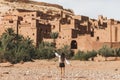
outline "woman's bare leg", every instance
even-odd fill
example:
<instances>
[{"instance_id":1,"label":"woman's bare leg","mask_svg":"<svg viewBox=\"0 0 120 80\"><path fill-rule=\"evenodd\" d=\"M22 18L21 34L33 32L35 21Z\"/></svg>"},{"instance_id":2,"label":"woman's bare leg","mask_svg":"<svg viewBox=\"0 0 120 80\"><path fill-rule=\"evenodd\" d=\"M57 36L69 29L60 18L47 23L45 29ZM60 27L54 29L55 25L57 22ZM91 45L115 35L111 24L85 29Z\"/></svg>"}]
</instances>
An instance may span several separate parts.
<instances>
[{"instance_id":1,"label":"woman's bare leg","mask_svg":"<svg viewBox=\"0 0 120 80\"><path fill-rule=\"evenodd\" d=\"M61 79L62 77L62 68L60 68L61 70Z\"/></svg>"},{"instance_id":2,"label":"woman's bare leg","mask_svg":"<svg viewBox=\"0 0 120 80\"><path fill-rule=\"evenodd\" d=\"M65 76L65 67L63 67L63 76Z\"/></svg>"}]
</instances>

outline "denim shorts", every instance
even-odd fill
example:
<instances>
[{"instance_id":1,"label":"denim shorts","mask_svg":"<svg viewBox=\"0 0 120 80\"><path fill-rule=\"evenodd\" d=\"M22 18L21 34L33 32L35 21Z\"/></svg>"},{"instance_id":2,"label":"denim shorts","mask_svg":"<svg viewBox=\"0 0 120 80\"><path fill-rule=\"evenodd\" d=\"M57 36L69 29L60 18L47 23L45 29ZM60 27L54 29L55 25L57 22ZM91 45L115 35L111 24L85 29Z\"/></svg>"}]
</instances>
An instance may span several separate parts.
<instances>
[{"instance_id":1,"label":"denim shorts","mask_svg":"<svg viewBox=\"0 0 120 80\"><path fill-rule=\"evenodd\" d=\"M60 67L65 67L65 64L64 63L60 63L59 66Z\"/></svg>"}]
</instances>

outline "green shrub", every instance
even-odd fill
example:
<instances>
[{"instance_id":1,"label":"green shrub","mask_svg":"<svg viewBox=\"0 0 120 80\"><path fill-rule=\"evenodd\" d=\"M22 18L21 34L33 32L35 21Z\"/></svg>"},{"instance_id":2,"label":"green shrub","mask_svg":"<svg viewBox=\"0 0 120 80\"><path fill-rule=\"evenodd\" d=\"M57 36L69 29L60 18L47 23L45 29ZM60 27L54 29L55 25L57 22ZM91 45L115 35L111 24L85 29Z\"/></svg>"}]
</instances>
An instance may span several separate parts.
<instances>
[{"instance_id":1,"label":"green shrub","mask_svg":"<svg viewBox=\"0 0 120 80\"><path fill-rule=\"evenodd\" d=\"M52 32L51 31L50 36L53 40L53 42L51 43L53 47L56 47L56 40L59 34L58 32Z\"/></svg>"},{"instance_id":2,"label":"green shrub","mask_svg":"<svg viewBox=\"0 0 120 80\"><path fill-rule=\"evenodd\" d=\"M95 58L93 57L97 56L97 52L94 50L86 52L82 51L79 50L75 55L73 58L73 59L78 60L89 60L89 58Z\"/></svg>"},{"instance_id":3,"label":"green shrub","mask_svg":"<svg viewBox=\"0 0 120 80\"><path fill-rule=\"evenodd\" d=\"M88 58L93 58L97 56L97 51L93 50L91 51L89 51L87 52Z\"/></svg>"},{"instance_id":4,"label":"green shrub","mask_svg":"<svg viewBox=\"0 0 120 80\"><path fill-rule=\"evenodd\" d=\"M4 54L4 56L5 60L11 63L16 63L16 60L14 52L12 50L10 51L6 51Z\"/></svg>"},{"instance_id":5,"label":"green shrub","mask_svg":"<svg viewBox=\"0 0 120 80\"><path fill-rule=\"evenodd\" d=\"M120 57L120 48L117 48L113 51L115 51L116 56Z\"/></svg>"},{"instance_id":6,"label":"green shrub","mask_svg":"<svg viewBox=\"0 0 120 80\"><path fill-rule=\"evenodd\" d=\"M4 53L2 52L0 52L0 62L4 62Z\"/></svg>"},{"instance_id":7,"label":"green shrub","mask_svg":"<svg viewBox=\"0 0 120 80\"><path fill-rule=\"evenodd\" d=\"M103 57L108 57L115 56L114 51L113 49L107 46L103 46L100 50L99 48L99 51L98 51L100 55L105 56Z\"/></svg>"},{"instance_id":8,"label":"green shrub","mask_svg":"<svg viewBox=\"0 0 120 80\"><path fill-rule=\"evenodd\" d=\"M55 57L55 56L52 49L48 48L44 48L42 49L37 51L36 55L36 59L50 59Z\"/></svg>"},{"instance_id":9,"label":"green shrub","mask_svg":"<svg viewBox=\"0 0 120 80\"><path fill-rule=\"evenodd\" d=\"M54 52L53 54L54 48L55 47L51 46L51 43L46 42L42 42L37 49L36 52L35 57L36 55L36 59L50 59L55 57Z\"/></svg>"},{"instance_id":10,"label":"green shrub","mask_svg":"<svg viewBox=\"0 0 120 80\"><path fill-rule=\"evenodd\" d=\"M84 60L85 53L84 52L79 50L74 56L73 59L78 60Z\"/></svg>"}]
</instances>

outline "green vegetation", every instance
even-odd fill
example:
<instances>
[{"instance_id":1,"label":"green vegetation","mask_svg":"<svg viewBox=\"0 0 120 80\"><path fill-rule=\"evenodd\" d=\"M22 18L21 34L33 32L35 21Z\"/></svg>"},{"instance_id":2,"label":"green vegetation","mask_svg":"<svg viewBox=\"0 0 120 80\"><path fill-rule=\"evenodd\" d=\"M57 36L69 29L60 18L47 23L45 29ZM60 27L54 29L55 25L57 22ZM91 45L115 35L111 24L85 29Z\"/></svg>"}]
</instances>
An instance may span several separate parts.
<instances>
[{"instance_id":1,"label":"green vegetation","mask_svg":"<svg viewBox=\"0 0 120 80\"><path fill-rule=\"evenodd\" d=\"M59 34L58 32L53 32L51 33L50 34L50 35L53 40L53 44L52 42L53 47L56 47L56 40Z\"/></svg>"},{"instance_id":2,"label":"green vegetation","mask_svg":"<svg viewBox=\"0 0 120 80\"><path fill-rule=\"evenodd\" d=\"M97 54L98 54L106 58L109 57L120 57L120 48L113 49L107 46L104 46L97 51L94 50L85 52L84 51L80 51L80 50L77 52L73 58L73 59L78 60L89 60L90 58L93 59L95 59L93 58L97 56Z\"/></svg>"},{"instance_id":3,"label":"green vegetation","mask_svg":"<svg viewBox=\"0 0 120 80\"><path fill-rule=\"evenodd\" d=\"M120 57L120 48L116 48L114 51L114 54L117 56L115 57Z\"/></svg>"},{"instance_id":4,"label":"green vegetation","mask_svg":"<svg viewBox=\"0 0 120 80\"><path fill-rule=\"evenodd\" d=\"M0 41L0 53L1 57L0 58L1 62L4 61L8 61L12 63L16 63L22 61L28 61L32 60L32 58L34 54L35 50L33 45L32 44L32 40L29 39L31 38L24 38L23 36L15 34L13 30L14 29L9 28L5 31L6 32L2 34Z\"/></svg>"},{"instance_id":5,"label":"green vegetation","mask_svg":"<svg viewBox=\"0 0 120 80\"><path fill-rule=\"evenodd\" d=\"M4 62L7 61L13 63L17 63L23 61L23 62L28 61L32 61L34 59L50 59L55 57L54 53L52 52L56 49L55 48L52 44L53 43L43 42L41 44L40 43L38 48L36 48L33 44L33 42L29 37L25 38L21 35L15 34L13 29L11 28L7 28L9 29L5 30L5 33L3 33L0 39L0 62ZM56 39L58 34L54 33L56 35L53 35L54 37L54 39Z\"/></svg>"},{"instance_id":6,"label":"green vegetation","mask_svg":"<svg viewBox=\"0 0 120 80\"><path fill-rule=\"evenodd\" d=\"M52 39L56 39L58 36L58 32L53 32L51 33L50 34L50 35Z\"/></svg>"},{"instance_id":7,"label":"green vegetation","mask_svg":"<svg viewBox=\"0 0 120 80\"><path fill-rule=\"evenodd\" d=\"M18 63L22 61L24 62L27 61L32 61L34 59L51 59L55 57L54 53L55 49L59 54L64 53L65 53L67 59L84 60L89 60L90 58L92 59L98 55L96 54L98 54L104 57L109 57L113 56L116 57L120 57L120 48L114 49L111 48L107 46L103 46L102 48L97 51L94 50L85 52L84 51L80 51L80 50L75 54L74 55L74 51L71 50L70 46L66 45L59 49L56 49L54 45L53 47L53 43L45 42L41 42L37 48L33 45L33 42L29 37L25 38L21 35L15 34L13 29L11 28L7 28L9 29L5 30L5 33L3 33L0 39L0 62L8 62L6 61L13 63ZM58 33L51 33L51 37L54 39L56 39L58 37Z\"/></svg>"},{"instance_id":8,"label":"green vegetation","mask_svg":"<svg viewBox=\"0 0 120 80\"><path fill-rule=\"evenodd\" d=\"M84 52L79 50L75 55L73 58L73 59L78 60L83 60L84 54Z\"/></svg>"},{"instance_id":9,"label":"green vegetation","mask_svg":"<svg viewBox=\"0 0 120 80\"><path fill-rule=\"evenodd\" d=\"M56 49L51 45L53 44L46 42L42 42L36 50L35 57L35 59L50 59L55 57L54 52L52 52Z\"/></svg>"},{"instance_id":10,"label":"green vegetation","mask_svg":"<svg viewBox=\"0 0 120 80\"><path fill-rule=\"evenodd\" d=\"M99 49L98 53L103 56L106 57L108 57L115 56L114 51L113 49L105 45L106 46L104 46L100 49Z\"/></svg>"},{"instance_id":11,"label":"green vegetation","mask_svg":"<svg viewBox=\"0 0 120 80\"><path fill-rule=\"evenodd\" d=\"M86 52L82 51L79 50L73 58L73 59L78 60L89 60L89 58L93 58L97 56L97 52L95 50L89 51Z\"/></svg>"}]
</instances>

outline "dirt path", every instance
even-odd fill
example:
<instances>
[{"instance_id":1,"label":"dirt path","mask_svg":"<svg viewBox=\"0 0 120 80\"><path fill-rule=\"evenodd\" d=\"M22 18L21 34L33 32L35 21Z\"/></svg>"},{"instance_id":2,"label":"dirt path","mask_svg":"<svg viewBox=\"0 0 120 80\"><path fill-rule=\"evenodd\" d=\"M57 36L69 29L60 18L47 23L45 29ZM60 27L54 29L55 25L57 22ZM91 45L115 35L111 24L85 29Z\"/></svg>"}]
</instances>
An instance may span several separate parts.
<instances>
[{"instance_id":1,"label":"dirt path","mask_svg":"<svg viewBox=\"0 0 120 80\"><path fill-rule=\"evenodd\" d=\"M8 63L1 63L0 66L0 80L60 80L58 62L53 61L41 60L35 60L35 62L27 62L23 64L18 64L12 65ZM72 65L73 66L67 65L66 66L66 72L65 77L62 78L62 80L120 80L120 61L113 61L101 62L97 62L87 61L89 62L81 61L70 61Z\"/></svg>"}]
</instances>

